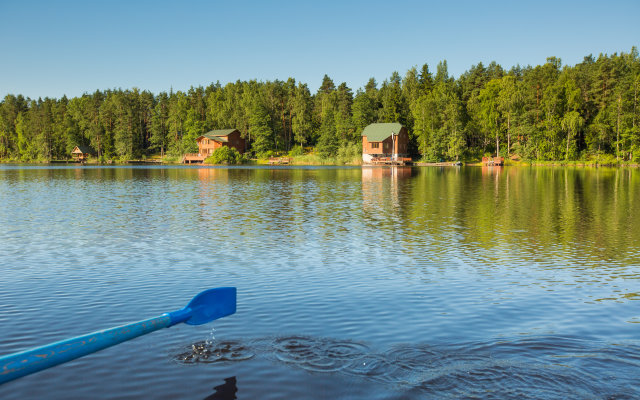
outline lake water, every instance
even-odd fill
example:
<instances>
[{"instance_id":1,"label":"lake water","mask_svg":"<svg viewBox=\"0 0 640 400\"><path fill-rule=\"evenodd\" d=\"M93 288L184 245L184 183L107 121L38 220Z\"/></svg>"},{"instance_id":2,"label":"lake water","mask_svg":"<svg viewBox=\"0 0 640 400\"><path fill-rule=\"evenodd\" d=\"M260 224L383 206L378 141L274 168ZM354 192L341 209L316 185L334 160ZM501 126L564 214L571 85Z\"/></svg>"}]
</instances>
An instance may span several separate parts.
<instances>
[{"instance_id":1,"label":"lake water","mask_svg":"<svg viewBox=\"0 0 640 400\"><path fill-rule=\"evenodd\" d=\"M528 398L623 399L640 398L640 171L636 169L492 168L261 168L0 166L0 355L177 310L203 289L222 286L238 287L238 313L202 326L178 325L0 386L1 399L317 399Z\"/></svg>"}]
</instances>

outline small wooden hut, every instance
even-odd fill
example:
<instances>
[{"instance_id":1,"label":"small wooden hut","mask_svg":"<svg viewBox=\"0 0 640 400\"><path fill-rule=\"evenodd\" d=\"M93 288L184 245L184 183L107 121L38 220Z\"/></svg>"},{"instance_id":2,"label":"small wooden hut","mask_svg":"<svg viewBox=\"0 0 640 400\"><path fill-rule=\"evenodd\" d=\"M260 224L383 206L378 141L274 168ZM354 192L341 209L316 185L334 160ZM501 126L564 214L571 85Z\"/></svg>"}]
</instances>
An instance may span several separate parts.
<instances>
[{"instance_id":1,"label":"small wooden hut","mask_svg":"<svg viewBox=\"0 0 640 400\"><path fill-rule=\"evenodd\" d=\"M75 147L71 153L74 160L80 162L84 162L88 159L91 154L91 149L87 146L79 145L81 146L75 146Z\"/></svg>"}]
</instances>

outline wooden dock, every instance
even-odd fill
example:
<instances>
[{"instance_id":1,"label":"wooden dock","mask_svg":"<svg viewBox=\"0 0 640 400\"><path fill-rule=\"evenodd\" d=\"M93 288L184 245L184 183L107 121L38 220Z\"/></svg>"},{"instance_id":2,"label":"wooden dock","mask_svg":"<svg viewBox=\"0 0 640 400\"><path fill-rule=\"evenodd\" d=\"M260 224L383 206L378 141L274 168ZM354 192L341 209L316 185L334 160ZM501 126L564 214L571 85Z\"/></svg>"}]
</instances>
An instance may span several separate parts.
<instances>
[{"instance_id":1,"label":"wooden dock","mask_svg":"<svg viewBox=\"0 0 640 400\"><path fill-rule=\"evenodd\" d=\"M139 160L127 160L126 163L131 164L161 164L163 163L162 159L141 159ZM107 160L106 164L111 164L112 162L111 160Z\"/></svg>"},{"instance_id":2,"label":"wooden dock","mask_svg":"<svg viewBox=\"0 0 640 400\"><path fill-rule=\"evenodd\" d=\"M206 158L206 155L204 155L197 153L188 153L183 156L182 163L186 164L199 163L203 163Z\"/></svg>"},{"instance_id":3,"label":"wooden dock","mask_svg":"<svg viewBox=\"0 0 640 400\"><path fill-rule=\"evenodd\" d=\"M269 166L270 165L287 165L291 164L291 158L289 157L270 157L268 161Z\"/></svg>"},{"instance_id":4,"label":"wooden dock","mask_svg":"<svg viewBox=\"0 0 640 400\"><path fill-rule=\"evenodd\" d=\"M390 157L373 157L368 164L371 165L397 165L401 166L414 164L413 163L412 159L407 157L400 157L393 159Z\"/></svg>"},{"instance_id":5,"label":"wooden dock","mask_svg":"<svg viewBox=\"0 0 640 400\"><path fill-rule=\"evenodd\" d=\"M446 162L418 162L413 164L416 166L439 167L452 166L462 166L463 164L462 162L456 161L448 161Z\"/></svg>"}]
</instances>

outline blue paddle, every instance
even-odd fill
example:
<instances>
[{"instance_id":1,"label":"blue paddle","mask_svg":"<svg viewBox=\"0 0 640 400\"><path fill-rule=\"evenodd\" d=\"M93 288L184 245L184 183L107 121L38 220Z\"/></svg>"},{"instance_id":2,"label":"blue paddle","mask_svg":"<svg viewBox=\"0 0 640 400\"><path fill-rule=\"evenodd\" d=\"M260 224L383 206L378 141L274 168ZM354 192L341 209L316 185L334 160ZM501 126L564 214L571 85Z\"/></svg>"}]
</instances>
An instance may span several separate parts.
<instances>
[{"instance_id":1,"label":"blue paddle","mask_svg":"<svg viewBox=\"0 0 640 400\"><path fill-rule=\"evenodd\" d=\"M186 307L176 311L165 313L160 316L125 325L96 332L10 355L0 357L0 384L10 381L41 370L46 369L143 335L184 322L190 325L200 325L236 313L236 287L224 287L206 290L200 293L193 298Z\"/></svg>"}]
</instances>

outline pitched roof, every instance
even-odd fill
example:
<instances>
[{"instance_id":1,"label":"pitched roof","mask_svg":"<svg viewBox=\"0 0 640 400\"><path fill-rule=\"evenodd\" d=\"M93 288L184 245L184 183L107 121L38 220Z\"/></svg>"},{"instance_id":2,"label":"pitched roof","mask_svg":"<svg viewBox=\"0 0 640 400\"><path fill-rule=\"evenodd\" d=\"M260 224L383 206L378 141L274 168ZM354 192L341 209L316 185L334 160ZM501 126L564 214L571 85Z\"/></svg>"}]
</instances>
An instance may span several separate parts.
<instances>
[{"instance_id":1,"label":"pitched roof","mask_svg":"<svg viewBox=\"0 0 640 400\"><path fill-rule=\"evenodd\" d=\"M206 134L203 137L210 139L217 142L221 142L225 143L228 142L228 138L223 136L218 136Z\"/></svg>"},{"instance_id":2,"label":"pitched roof","mask_svg":"<svg viewBox=\"0 0 640 400\"><path fill-rule=\"evenodd\" d=\"M381 142L390 137L392 133L398 134L403 127L400 123L374 123L367 126L362 132L362 136L366 136L369 142Z\"/></svg>"},{"instance_id":3,"label":"pitched roof","mask_svg":"<svg viewBox=\"0 0 640 400\"><path fill-rule=\"evenodd\" d=\"M92 152L91 148L88 146L80 145L78 146L77 146L73 149L72 154L78 153L80 152L84 154L91 154ZM76 151L77 150L79 151Z\"/></svg>"},{"instance_id":4,"label":"pitched roof","mask_svg":"<svg viewBox=\"0 0 640 400\"><path fill-rule=\"evenodd\" d=\"M232 133L238 129L224 129L222 130L212 130L203 134L203 136L211 138L211 136L226 136Z\"/></svg>"},{"instance_id":5,"label":"pitched roof","mask_svg":"<svg viewBox=\"0 0 640 400\"><path fill-rule=\"evenodd\" d=\"M202 138L206 138L219 142L228 142L228 138L226 136L238 130L236 129L226 129L222 130L213 130L205 133L197 138L198 141Z\"/></svg>"}]
</instances>

